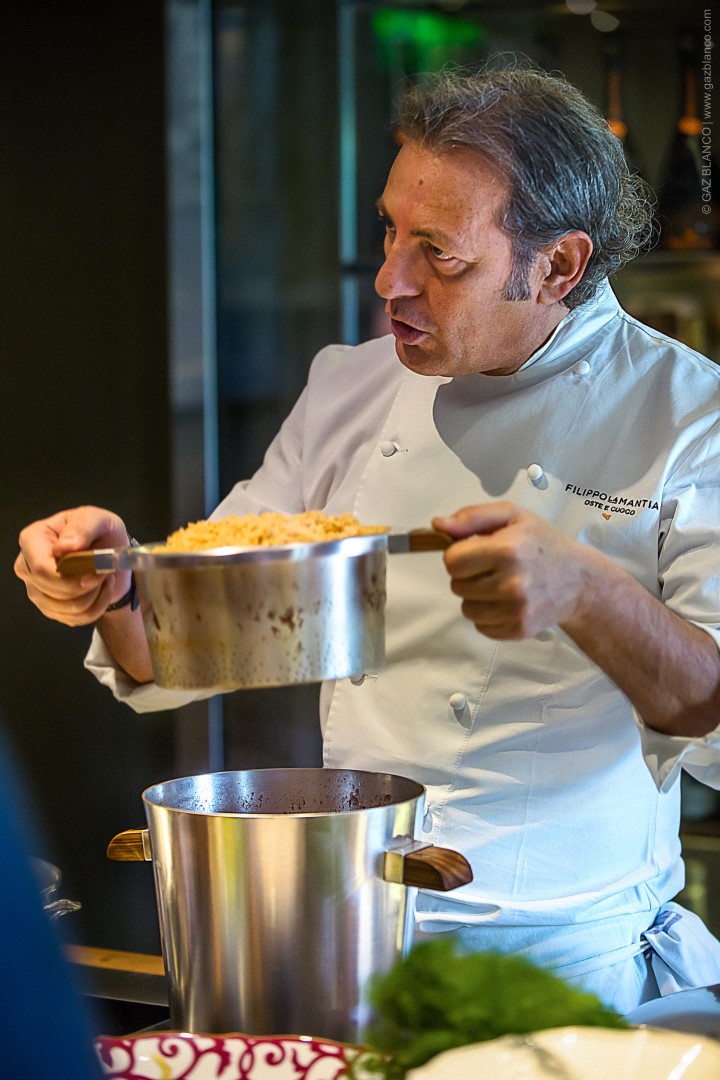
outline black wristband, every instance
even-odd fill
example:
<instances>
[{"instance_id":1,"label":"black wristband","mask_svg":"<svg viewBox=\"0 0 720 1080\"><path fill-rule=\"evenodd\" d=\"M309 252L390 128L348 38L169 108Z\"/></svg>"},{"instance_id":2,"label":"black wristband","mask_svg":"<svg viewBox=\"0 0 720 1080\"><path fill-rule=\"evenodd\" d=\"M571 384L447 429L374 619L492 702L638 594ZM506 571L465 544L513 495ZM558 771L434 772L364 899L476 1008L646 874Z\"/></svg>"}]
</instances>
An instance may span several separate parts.
<instances>
[{"instance_id":1,"label":"black wristband","mask_svg":"<svg viewBox=\"0 0 720 1080\"><path fill-rule=\"evenodd\" d=\"M120 609L129 605L132 611L138 610L139 602L134 574L131 572L130 586L127 592L117 601L107 606L106 613ZM140 547L139 542L132 537L128 537L128 546L133 547Z\"/></svg>"},{"instance_id":2,"label":"black wristband","mask_svg":"<svg viewBox=\"0 0 720 1080\"><path fill-rule=\"evenodd\" d=\"M131 580L129 589L119 600L107 606L106 613L120 609L126 606L130 605L132 611L136 610L139 604L139 598L137 592L134 573L131 573Z\"/></svg>"}]
</instances>

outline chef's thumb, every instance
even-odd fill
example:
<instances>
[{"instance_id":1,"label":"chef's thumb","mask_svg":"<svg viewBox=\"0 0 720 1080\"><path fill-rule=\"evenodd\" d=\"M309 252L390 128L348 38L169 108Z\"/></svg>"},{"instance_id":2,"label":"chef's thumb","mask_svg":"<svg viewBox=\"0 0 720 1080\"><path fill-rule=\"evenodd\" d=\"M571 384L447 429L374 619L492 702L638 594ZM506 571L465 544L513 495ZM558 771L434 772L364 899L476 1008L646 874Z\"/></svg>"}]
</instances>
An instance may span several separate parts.
<instances>
[{"instance_id":1,"label":"chef's thumb","mask_svg":"<svg viewBox=\"0 0 720 1080\"><path fill-rule=\"evenodd\" d=\"M54 546L58 551L66 552L83 549L88 546L85 540L74 530L66 530L57 539Z\"/></svg>"},{"instance_id":2,"label":"chef's thumb","mask_svg":"<svg viewBox=\"0 0 720 1080\"><path fill-rule=\"evenodd\" d=\"M518 516L519 508L510 502L502 501L475 505L462 508L451 515L432 518L432 524L435 529L447 533L456 540L475 535L489 535L509 525Z\"/></svg>"},{"instance_id":3,"label":"chef's thumb","mask_svg":"<svg viewBox=\"0 0 720 1080\"><path fill-rule=\"evenodd\" d=\"M84 550L92 546L91 540L85 538L85 536L75 528L69 528L62 531L52 545L53 555L57 558L64 554L76 551Z\"/></svg>"},{"instance_id":4,"label":"chef's thumb","mask_svg":"<svg viewBox=\"0 0 720 1080\"><path fill-rule=\"evenodd\" d=\"M105 541L109 544L123 544L123 531L122 524L116 516L97 507L83 506L66 512L53 545L53 554L58 557L69 552L92 548L100 541ZM118 539L108 540L108 534L118 533Z\"/></svg>"}]
</instances>

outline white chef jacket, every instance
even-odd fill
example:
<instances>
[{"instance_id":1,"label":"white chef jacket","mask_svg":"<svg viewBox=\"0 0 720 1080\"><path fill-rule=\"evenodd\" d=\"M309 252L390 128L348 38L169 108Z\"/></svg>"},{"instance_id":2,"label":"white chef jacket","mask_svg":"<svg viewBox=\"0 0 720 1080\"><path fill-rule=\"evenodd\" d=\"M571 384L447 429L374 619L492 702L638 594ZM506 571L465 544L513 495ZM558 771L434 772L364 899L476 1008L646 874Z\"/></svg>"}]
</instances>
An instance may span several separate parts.
<instances>
[{"instance_id":1,"label":"white chef jacket","mask_svg":"<svg viewBox=\"0 0 720 1080\"><path fill-rule=\"evenodd\" d=\"M423 838L467 855L475 880L446 897L425 892L418 897L418 919L425 930L481 926L485 947L531 948L537 937L583 939L572 955L581 963L599 954L640 948L639 936L685 883L679 840L679 765L713 787L720 787L720 729L701 739L670 737L645 728L620 690L563 632L553 627L525 641L493 642L462 618L439 553L391 556L388 561L385 667L358 680L324 685L320 703L326 766L386 771L413 777L428 788ZM393 337L321 350L312 365L307 385L253 479L236 486L213 515L322 509L403 530L429 524L431 518L476 503L505 499L540 515L564 533L605 552L673 610L720 640L720 370L713 362L627 316L606 284L595 299L568 314L547 343L513 376L428 377L411 372L396 360ZM137 711L174 706L192 697L133 683L112 664L97 635L86 664ZM720 982L720 951L707 975L706 982Z\"/></svg>"}]
</instances>

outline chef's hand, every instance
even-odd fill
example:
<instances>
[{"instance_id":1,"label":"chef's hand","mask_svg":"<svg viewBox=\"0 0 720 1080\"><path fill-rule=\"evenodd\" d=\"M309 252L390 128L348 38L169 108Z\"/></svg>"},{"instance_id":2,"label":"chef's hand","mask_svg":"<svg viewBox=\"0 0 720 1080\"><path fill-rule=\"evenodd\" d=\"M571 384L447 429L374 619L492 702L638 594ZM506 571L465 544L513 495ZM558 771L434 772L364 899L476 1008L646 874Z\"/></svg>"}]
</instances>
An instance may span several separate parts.
<instances>
[{"instance_id":1,"label":"chef's hand","mask_svg":"<svg viewBox=\"0 0 720 1080\"><path fill-rule=\"evenodd\" d=\"M500 502L463 508L451 516L432 519L434 527L449 534L457 541L445 551L445 565L452 579L451 590L463 599L462 612L482 634L497 640L518 640L531 637L548 628L571 620L581 604L587 578L587 546L567 537L538 516L508 502Z\"/></svg>"},{"instance_id":2,"label":"chef's hand","mask_svg":"<svg viewBox=\"0 0 720 1080\"><path fill-rule=\"evenodd\" d=\"M88 574L82 577L61 577L57 571L57 559L69 552L93 548L126 547L129 541L127 531L121 519L110 511L91 506L85 506L59 512L48 518L32 523L19 534L20 552L14 564L15 573L25 584L29 598L46 617L70 626L93 624L104 614L109 604L116 602L128 591L130 578L128 570L109 575Z\"/></svg>"}]
</instances>

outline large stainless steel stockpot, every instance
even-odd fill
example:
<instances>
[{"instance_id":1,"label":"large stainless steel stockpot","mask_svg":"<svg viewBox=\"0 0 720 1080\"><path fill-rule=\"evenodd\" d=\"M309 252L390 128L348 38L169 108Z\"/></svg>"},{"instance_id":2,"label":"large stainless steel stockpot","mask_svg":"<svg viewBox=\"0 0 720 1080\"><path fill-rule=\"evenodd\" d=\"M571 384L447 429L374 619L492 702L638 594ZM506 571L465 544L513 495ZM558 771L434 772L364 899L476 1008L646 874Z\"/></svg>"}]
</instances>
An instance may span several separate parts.
<instances>
[{"instance_id":1,"label":"large stainless steel stockpot","mask_svg":"<svg viewBox=\"0 0 720 1080\"><path fill-rule=\"evenodd\" d=\"M154 543L121 550L112 549L72 553L62 558L57 566L61 574L107 573L129 568L135 575L155 679L159 686L174 689L228 690L331 680L378 670L384 662L384 615L387 554L447 548L449 538L430 529L401 534L374 534L331 541L267 547L225 548L196 552L158 552Z\"/></svg>"},{"instance_id":2,"label":"large stainless steel stockpot","mask_svg":"<svg viewBox=\"0 0 720 1080\"><path fill-rule=\"evenodd\" d=\"M107 855L117 859L144 859L153 861L162 947L167 976L172 1027L193 1032L242 1032L250 1034L308 1034L352 1042L360 1040L370 1015L366 989L372 976L389 968L411 943L416 886L444 891L473 880L467 861L455 852L415 841L422 820L425 788L415 781L389 774L326 769L272 769L193 776L156 785L142 794L149 829L125 831L111 841Z\"/></svg>"}]
</instances>

